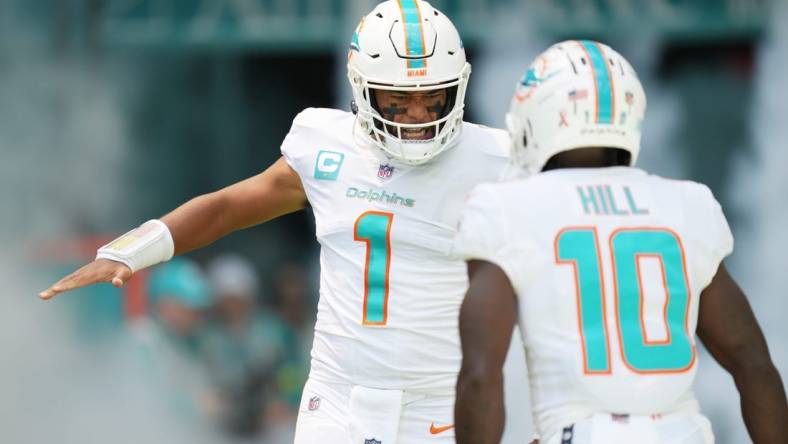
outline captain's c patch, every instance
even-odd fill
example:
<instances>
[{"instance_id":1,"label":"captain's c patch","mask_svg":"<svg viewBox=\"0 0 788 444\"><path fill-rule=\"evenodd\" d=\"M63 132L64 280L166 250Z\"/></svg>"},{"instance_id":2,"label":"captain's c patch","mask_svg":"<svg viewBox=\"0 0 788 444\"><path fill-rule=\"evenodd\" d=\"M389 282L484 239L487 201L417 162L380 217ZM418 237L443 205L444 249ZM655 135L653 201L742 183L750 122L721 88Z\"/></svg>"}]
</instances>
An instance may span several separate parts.
<instances>
[{"instance_id":1,"label":"captain's c patch","mask_svg":"<svg viewBox=\"0 0 788 444\"><path fill-rule=\"evenodd\" d=\"M344 154L337 152L325 150L322 150L318 153L315 165L314 174L315 179L324 180L336 180L339 174L344 158Z\"/></svg>"}]
</instances>

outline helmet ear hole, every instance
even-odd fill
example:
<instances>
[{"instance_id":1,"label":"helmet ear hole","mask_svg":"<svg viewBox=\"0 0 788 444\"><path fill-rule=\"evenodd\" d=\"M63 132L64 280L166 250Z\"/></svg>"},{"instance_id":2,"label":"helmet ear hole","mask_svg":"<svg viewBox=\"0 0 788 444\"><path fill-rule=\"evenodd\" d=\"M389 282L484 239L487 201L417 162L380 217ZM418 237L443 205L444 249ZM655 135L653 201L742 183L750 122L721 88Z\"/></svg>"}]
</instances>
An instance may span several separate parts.
<instances>
[{"instance_id":1,"label":"helmet ear hole","mask_svg":"<svg viewBox=\"0 0 788 444\"><path fill-rule=\"evenodd\" d=\"M531 120L530 119L526 119L526 125L524 129L523 127L523 146L528 148L529 134L532 135L533 131L533 128L531 124Z\"/></svg>"}]
</instances>

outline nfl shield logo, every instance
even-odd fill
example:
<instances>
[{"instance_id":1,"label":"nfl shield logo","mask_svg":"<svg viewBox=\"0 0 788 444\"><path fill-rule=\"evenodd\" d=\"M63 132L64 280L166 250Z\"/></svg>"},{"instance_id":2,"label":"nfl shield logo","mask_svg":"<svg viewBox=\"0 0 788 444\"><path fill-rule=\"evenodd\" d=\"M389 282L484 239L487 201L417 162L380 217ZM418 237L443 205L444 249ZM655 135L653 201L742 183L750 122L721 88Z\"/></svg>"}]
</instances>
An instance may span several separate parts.
<instances>
[{"instance_id":1,"label":"nfl shield logo","mask_svg":"<svg viewBox=\"0 0 788 444\"><path fill-rule=\"evenodd\" d=\"M373 438L369 439L365 439L365 440L364 444L381 444L381 441L377 440Z\"/></svg>"},{"instance_id":2,"label":"nfl shield logo","mask_svg":"<svg viewBox=\"0 0 788 444\"><path fill-rule=\"evenodd\" d=\"M378 178L383 179L387 179L391 177L394 171L394 166L392 166L388 164L381 164L379 167L378 173L377 174Z\"/></svg>"},{"instance_id":3,"label":"nfl shield logo","mask_svg":"<svg viewBox=\"0 0 788 444\"><path fill-rule=\"evenodd\" d=\"M309 399L308 408L309 411L313 411L318 409L320 405L320 397L316 396L313 397Z\"/></svg>"}]
</instances>

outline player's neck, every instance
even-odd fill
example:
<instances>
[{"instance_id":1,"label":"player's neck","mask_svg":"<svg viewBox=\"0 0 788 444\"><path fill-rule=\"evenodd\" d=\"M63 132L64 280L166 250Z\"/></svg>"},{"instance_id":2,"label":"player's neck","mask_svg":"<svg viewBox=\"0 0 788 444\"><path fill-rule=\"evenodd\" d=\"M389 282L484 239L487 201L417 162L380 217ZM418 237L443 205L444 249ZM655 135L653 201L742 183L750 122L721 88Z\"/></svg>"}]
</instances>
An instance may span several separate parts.
<instances>
[{"instance_id":1,"label":"player's neck","mask_svg":"<svg viewBox=\"0 0 788 444\"><path fill-rule=\"evenodd\" d=\"M628 166L629 162L630 154L620 149L616 149L596 147L573 149L559 153L550 158L543 168L543 171L547 171L564 168L599 168L619 166Z\"/></svg>"}]
</instances>

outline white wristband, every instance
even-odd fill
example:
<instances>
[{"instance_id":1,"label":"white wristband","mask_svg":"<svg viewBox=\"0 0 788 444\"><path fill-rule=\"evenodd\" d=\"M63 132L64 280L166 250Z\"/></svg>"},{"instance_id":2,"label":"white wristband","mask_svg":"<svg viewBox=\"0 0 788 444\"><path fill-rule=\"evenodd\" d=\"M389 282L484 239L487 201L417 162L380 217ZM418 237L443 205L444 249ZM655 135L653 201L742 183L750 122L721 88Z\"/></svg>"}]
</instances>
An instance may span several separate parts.
<instances>
[{"instance_id":1,"label":"white wristband","mask_svg":"<svg viewBox=\"0 0 788 444\"><path fill-rule=\"evenodd\" d=\"M122 263L128 266L133 273L145 268L171 259L174 253L174 243L168 227L161 220L153 219L132 230L100 248L97 253L96 259L108 259Z\"/></svg>"}]
</instances>

